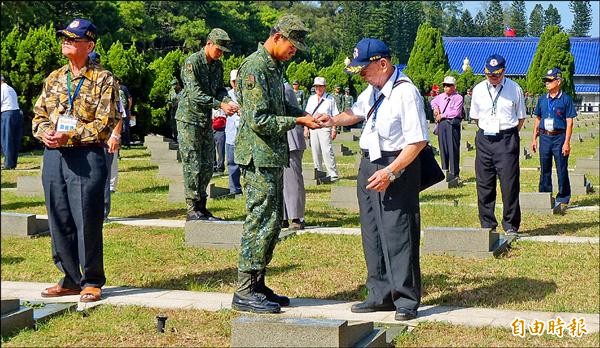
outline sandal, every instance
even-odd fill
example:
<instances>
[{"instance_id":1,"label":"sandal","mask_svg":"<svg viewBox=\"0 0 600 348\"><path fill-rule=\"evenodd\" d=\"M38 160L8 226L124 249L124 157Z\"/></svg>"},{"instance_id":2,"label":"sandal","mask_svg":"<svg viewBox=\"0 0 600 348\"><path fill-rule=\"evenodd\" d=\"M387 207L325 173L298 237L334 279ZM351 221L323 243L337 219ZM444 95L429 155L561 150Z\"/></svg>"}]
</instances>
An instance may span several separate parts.
<instances>
[{"instance_id":1,"label":"sandal","mask_svg":"<svg viewBox=\"0 0 600 348\"><path fill-rule=\"evenodd\" d=\"M95 302L101 300L101 292L102 292L100 288L92 287L85 287L80 293L80 301L83 302Z\"/></svg>"},{"instance_id":2,"label":"sandal","mask_svg":"<svg viewBox=\"0 0 600 348\"><path fill-rule=\"evenodd\" d=\"M75 289L65 288L61 286L58 284L54 285L54 286L47 288L41 292L41 296L45 298L52 297L58 297L65 296L76 295L80 294L81 289Z\"/></svg>"}]
</instances>

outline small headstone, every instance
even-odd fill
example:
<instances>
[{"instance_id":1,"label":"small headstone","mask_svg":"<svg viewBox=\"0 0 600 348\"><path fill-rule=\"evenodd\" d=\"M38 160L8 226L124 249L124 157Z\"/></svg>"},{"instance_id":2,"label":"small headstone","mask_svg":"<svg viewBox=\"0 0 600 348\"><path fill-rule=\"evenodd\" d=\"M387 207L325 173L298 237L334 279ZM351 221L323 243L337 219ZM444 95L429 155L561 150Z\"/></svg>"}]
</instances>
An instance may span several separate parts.
<instances>
[{"instance_id":1,"label":"small headstone","mask_svg":"<svg viewBox=\"0 0 600 348\"><path fill-rule=\"evenodd\" d=\"M486 228L448 227L429 227L424 229L423 236L423 246L422 250L424 254L447 254L462 257L468 257L485 258L499 255L506 250L506 246L509 242L496 232Z\"/></svg>"},{"instance_id":2,"label":"small headstone","mask_svg":"<svg viewBox=\"0 0 600 348\"><path fill-rule=\"evenodd\" d=\"M430 191L445 190L453 188L456 188L460 186L459 179L460 178L453 178L453 179L446 181L447 180L442 180L442 181L436 184L431 186L425 190L425 192Z\"/></svg>"},{"instance_id":3,"label":"small headstone","mask_svg":"<svg viewBox=\"0 0 600 348\"><path fill-rule=\"evenodd\" d=\"M593 139L595 139L595 135L592 131L590 134L590 137Z\"/></svg>"},{"instance_id":4,"label":"small headstone","mask_svg":"<svg viewBox=\"0 0 600 348\"><path fill-rule=\"evenodd\" d=\"M308 167L303 167L302 169L302 173L305 180L315 180L319 178L326 177L328 173L321 171L317 170L316 168Z\"/></svg>"},{"instance_id":5,"label":"small headstone","mask_svg":"<svg viewBox=\"0 0 600 348\"><path fill-rule=\"evenodd\" d=\"M174 163L162 162L164 163L159 163L157 176L161 178L171 179L181 181L179 178L183 176L183 171L182 164L178 162Z\"/></svg>"},{"instance_id":6,"label":"small headstone","mask_svg":"<svg viewBox=\"0 0 600 348\"><path fill-rule=\"evenodd\" d=\"M552 214L553 210L554 200L551 192L521 192L519 195L519 199L520 207L523 212L531 212L547 214Z\"/></svg>"},{"instance_id":7,"label":"small headstone","mask_svg":"<svg viewBox=\"0 0 600 348\"><path fill-rule=\"evenodd\" d=\"M475 168L475 157L462 157L462 165L461 170L467 172L474 172Z\"/></svg>"},{"instance_id":8,"label":"small headstone","mask_svg":"<svg viewBox=\"0 0 600 348\"><path fill-rule=\"evenodd\" d=\"M348 210L356 212L359 210L357 195L357 190L356 186L333 186L331 189L331 205L336 208L348 209Z\"/></svg>"},{"instance_id":9,"label":"small headstone","mask_svg":"<svg viewBox=\"0 0 600 348\"><path fill-rule=\"evenodd\" d=\"M578 134L578 138L579 142L583 142L584 140L583 136L580 134Z\"/></svg>"},{"instance_id":10,"label":"small headstone","mask_svg":"<svg viewBox=\"0 0 600 348\"><path fill-rule=\"evenodd\" d=\"M214 184L215 183L210 183L207 189L208 198L218 198L226 196L228 196L230 192L228 188L219 187Z\"/></svg>"},{"instance_id":11,"label":"small headstone","mask_svg":"<svg viewBox=\"0 0 600 348\"><path fill-rule=\"evenodd\" d=\"M586 178L585 174L569 173L569 178L571 189L571 193L574 195L584 195L592 192L593 187L590 181ZM557 175L554 170L552 173L552 184L553 192L558 192L558 179Z\"/></svg>"},{"instance_id":12,"label":"small headstone","mask_svg":"<svg viewBox=\"0 0 600 348\"><path fill-rule=\"evenodd\" d=\"M185 202L185 194L183 182L183 177L181 177L181 180L171 180L169 183L169 188L168 197L167 201L173 203Z\"/></svg>"},{"instance_id":13,"label":"small headstone","mask_svg":"<svg viewBox=\"0 0 600 348\"><path fill-rule=\"evenodd\" d=\"M339 156L347 156L352 154L352 152L347 146L337 143L339 144L332 144L334 152L334 155Z\"/></svg>"},{"instance_id":14,"label":"small headstone","mask_svg":"<svg viewBox=\"0 0 600 348\"><path fill-rule=\"evenodd\" d=\"M0 233L3 236L32 237L47 234L49 231L49 227L47 218L39 218L34 214L27 214L7 212L1 212L1 229Z\"/></svg>"},{"instance_id":15,"label":"small headstone","mask_svg":"<svg viewBox=\"0 0 600 348\"><path fill-rule=\"evenodd\" d=\"M17 196L29 196L27 197L36 196L43 196L44 193L41 176L17 176L17 189L15 192Z\"/></svg>"},{"instance_id":16,"label":"small headstone","mask_svg":"<svg viewBox=\"0 0 600 348\"><path fill-rule=\"evenodd\" d=\"M575 169L577 173L588 173L592 175L597 175L600 171L600 160L596 158L579 158L577 159L576 160L576 164Z\"/></svg>"},{"instance_id":17,"label":"small headstone","mask_svg":"<svg viewBox=\"0 0 600 348\"><path fill-rule=\"evenodd\" d=\"M18 299L8 299L1 299L2 312L0 324L0 331L3 336L7 335L15 331L25 328L34 328L33 309L24 306L20 306Z\"/></svg>"},{"instance_id":18,"label":"small headstone","mask_svg":"<svg viewBox=\"0 0 600 348\"><path fill-rule=\"evenodd\" d=\"M239 249L240 247L244 221L198 221L186 221L185 226L185 243L187 246L208 248L231 249ZM294 234L294 230L281 230L279 237L280 240Z\"/></svg>"}]
</instances>

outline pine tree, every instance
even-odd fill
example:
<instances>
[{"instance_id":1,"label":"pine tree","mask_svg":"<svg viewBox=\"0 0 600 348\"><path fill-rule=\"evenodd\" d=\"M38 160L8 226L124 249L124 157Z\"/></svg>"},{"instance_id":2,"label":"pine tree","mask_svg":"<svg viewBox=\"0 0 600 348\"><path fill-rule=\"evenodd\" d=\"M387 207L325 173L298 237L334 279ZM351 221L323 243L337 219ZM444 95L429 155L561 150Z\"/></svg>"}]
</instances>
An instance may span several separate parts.
<instances>
[{"instance_id":1,"label":"pine tree","mask_svg":"<svg viewBox=\"0 0 600 348\"><path fill-rule=\"evenodd\" d=\"M490 36L503 36L504 25L503 20L503 10L501 4L499 0L493 0L489 2L489 4L485 16L485 22L484 31L485 35Z\"/></svg>"},{"instance_id":2,"label":"pine tree","mask_svg":"<svg viewBox=\"0 0 600 348\"><path fill-rule=\"evenodd\" d=\"M475 36L476 31L475 29L475 25L472 18L470 13L468 10L464 10L461 16L461 18L458 25L459 27L459 36L464 36L468 37Z\"/></svg>"},{"instance_id":3,"label":"pine tree","mask_svg":"<svg viewBox=\"0 0 600 348\"><path fill-rule=\"evenodd\" d=\"M544 28L546 28L550 26L558 26L560 30L564 30L563 29L561 25L561 18L560 14L556 8L551 4L550 4L546 10L544 14Z\"/></svg>"},{"instance_id":4,"label":"pine tree","mask_svg":"<svg viewBox=\"0 0 600 348\"><path fill-rule=\"evenodd\" d=\"M452 37L461 36L461 33L459 24L459 20L455 16L451 16L448 22L448 25L445 33L447 37L448 36Z\"/></svg>"},{"instance_id":5,"label":"pine tree","mask_svg":"<svg viewBox=\"0 0 600 348\"><path fill-rule=\"evenodd\" d=\"M511 7L509 13L510 16L509 21L509 26L514 29L515 29L518 36L527 36L527 28L526 9L524 0L517 0L512 2Z\"/></svg>"},{"instance_id":6,"label":"pine tree","mask_svg":"<svg viewBox=\"0 0 600 348\"><path fill-rule=\"evenodd\" d=\"M415 41L405 72L412 80L422 93L427 92L434 83L439 83L436 79L435 75L441 72L442 76L445 72L449 70L449 65L447 56L444 49L441 32L438 28L432 28L429 24L425 23L419 27Z\"/></svg>"},{"instance_id":7,"label":"pine tree","mask_svg":"<svg viewBox=\"0 0 600 348\"><path fill-rule=\"evenodd\" d=\"M475 33L479 33L480 36L488 36L487 32L485 31L486 21L485 15L480 11L479 10L474 19L474 23Z\"/></svg>"},{"instance_id":8,"label":"pine tree","mask_svg":"<svg viewBox=\"0 0 600 348\"><path fill-rule=\"evenodd\" d=\"M572 36L583 37L588 36L591 26L592 22L591 7L590 1L569 1L569 7L574 16L574 20L570 32Z\"/></svg>"},{"instance_id":9,"label":"pine tree","mask_svg":"<svg viewBox=\"0 0 600 348\"><path fill-rule=\"evenodd\" d=\"M573 81L574 67L574 58L570 51L570 42L568 34L560 32L549 39L540 64L540 68L538 71L538 76L534 77L541 81L549 69L557 67L561 70L563 81L561 85L561 89L571 96L575 97L575 90ZM542 93L546 91L544 87Z\"/></svg>"},{"instance_id":10,"label":"pine tree","mask_svg":"<svg viewBox=\"0 0 600 348\"><path fill-rule=\"evenodd\" d=\"M539 37L543 33L544 29L544 10L541 4L536 4L533 9L530 15L529 20L529 25L528 32L530 36L535 37Z\"/></svg>"},{"instance_id":11,"label":"pine tree","mask_svg":"<svg viewBox=\"0 0 600 348\"><path fill-rule=\"evenodd\" d=\"M526 75L527 85L526 91L535 94L539 94L544 92L544 86L541 77L546 70L541 65L543 59L550 40L554 36L560 32L559 26L549 26L541 36L535 53Z\"/></svg>"}]
</instances>

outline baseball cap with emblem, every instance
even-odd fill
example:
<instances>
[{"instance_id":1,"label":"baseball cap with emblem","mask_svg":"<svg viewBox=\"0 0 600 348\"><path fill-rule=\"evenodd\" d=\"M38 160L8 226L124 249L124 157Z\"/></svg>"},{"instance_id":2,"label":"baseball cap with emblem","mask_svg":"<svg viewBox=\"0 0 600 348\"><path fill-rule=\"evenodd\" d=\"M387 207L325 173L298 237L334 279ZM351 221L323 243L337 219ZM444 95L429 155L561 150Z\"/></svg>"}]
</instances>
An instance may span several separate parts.
<instances>
[{"instance_id":1,"label":"baseball cap with emblem","mask_svg":"<svg viewBox=\"0 0 600 348\"><path fill-rule=\"evenodd\" d=\"M62 36L73 39L77 38L82 39L87 39L95 42L97 38L97 30L95 25L91 21L84 19L76 18L64 29L57 31L57 35Z\"/></svg>"},{"instance_id":2,"label":"baseball cap with emblem","mask_svg":"<svg viewBox=\"0 0 600 348\"><path fill-rule=\"evenodd\" d=\"M307 48L305 41L306 35L308 34L308 30L298 16L289 14L282 16L275 25L274 29L287 39L299 50L305 51Z\"/></svg>"},{"instance_id":3,"label":"baseball cap with emblem","mask_svg":"<svg viewBox=\"0 0 600 348\"><path fill-rule=\"evenodd\" d=\"M326 81L324 77L315 77L314 80L313 86L324 86L326 85Z\"/></svg>"},{"instance_id":4,"label":"baseball cap with emblem","mask_svg":"<svg viewBox=\"0 0 600 348\"><path fill-rule=\"evenodd\" d=\"M493 54L486 59L486 65L485 63L484 73L487 74L491 74L498 75L503 73L505 68L505 58L497 54Z\"/></svg>"},{"instance_id":5,"label":"baseball cap with emblem","mask_svg":"<svg viewBox=\"0 0 600 348\"><path fill-rule=\"evenodd\" d=\"M351 74L359 72L373 61L383 58L388 58L391 56L388 46L380 40L371 38L364 38L358 42L353 51L353 58L345 69L346 72Z\"/></svg>"},{"instance_id":6,"label":"baseball cap with emblem","mask_svg":"<svg viewBox=\"0 0 600 348\"><path fill-rule=\"evenodd\" d=\"M231 40L227 33L223 29L217 28L213 28L209 34L208 33L207 39L213 42L221 51L226 52L231 52L231 51L228 46L230 45Z\"/></svg>"},{"instance_id":7,"label":"baseball cap with emblem","mask_svg":"<svg viewBox=\"0 0 600 348\"><path fill-rule=\"evenodd\" d=\"M543 81L552 81L556 79L561 79L562 77L562 73L560 69L556 67L553 68L547 71L546 75L544 76Z\"/></svg>"}]
</instances>

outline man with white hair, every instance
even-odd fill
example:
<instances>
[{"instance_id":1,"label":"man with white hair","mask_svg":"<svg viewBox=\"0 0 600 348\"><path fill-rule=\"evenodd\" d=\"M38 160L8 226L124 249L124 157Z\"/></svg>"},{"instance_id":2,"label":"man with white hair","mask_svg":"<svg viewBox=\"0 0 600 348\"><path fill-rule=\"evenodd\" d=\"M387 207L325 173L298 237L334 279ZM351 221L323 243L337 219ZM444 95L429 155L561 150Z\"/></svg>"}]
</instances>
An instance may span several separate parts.
<instances>
[{"instance_id":1,"label":"man with white hair","mask_svg":"<svg viewBox=\"0 0 600 348\"><path fill-rule=\"evenodd\" d=\"M336 127L324 127L320 129L309 130L306 126L304 132L306 138L310 137L310 143L312 154L314 167L319 171L323 171L325 166L329 178L332 182L338 180L338 175L335 158L332 146L332 142L336 137ZM312 115L325 114L332 116L339 114L335 99L329 94L325 92L326 88L326 81L324 77L315 77L314 82L315 94L310 96L305 107L305 111Z\"/></svg>"},{"instance_id":2,"label":"man with white hair","mask_svg":"<svg viewBox=\"0 0 600 348\"><path fill-rule=\"evenodd\" d=\"M242 190L240 182L240 169L234 160L235 140L240 121L240 117L237 112L227 117L225 129L225 150L229 182L229 186L230 194L241 194ZM230 79L231 89L229 89L228 94L232 101L237 103L237 99L235 94L235 90L237 82L237 76L238 70L235 69L230 71Z\"/></svg>"}]
</instances>

